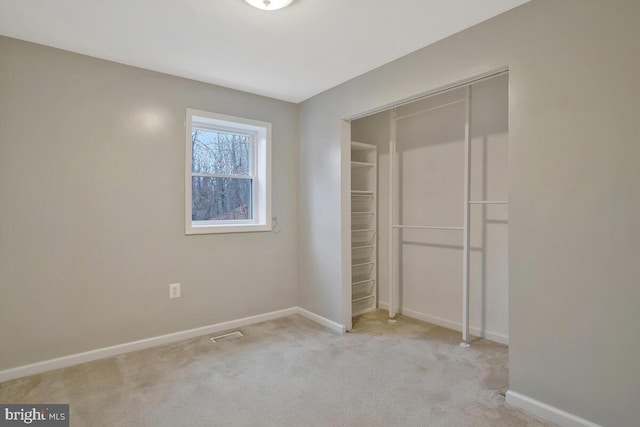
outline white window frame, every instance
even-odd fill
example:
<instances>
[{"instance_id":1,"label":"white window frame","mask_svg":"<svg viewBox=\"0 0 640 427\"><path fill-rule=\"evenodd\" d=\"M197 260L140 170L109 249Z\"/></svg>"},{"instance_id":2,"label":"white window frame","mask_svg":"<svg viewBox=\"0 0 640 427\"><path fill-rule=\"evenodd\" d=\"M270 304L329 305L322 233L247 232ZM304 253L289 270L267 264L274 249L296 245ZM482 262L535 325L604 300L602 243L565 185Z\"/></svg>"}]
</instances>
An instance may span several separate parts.
<instances>
[{"instance_id":1,"label":"white window frame","mask_svg":"<svg viewBox=\"0 0 640 427\"><path fill-rule=\"evenodd\" d=\"M187 108L186 113L185 200L185 231L186 235L199 234L272 231L271 205L271 123ZM220 220L192 221L192 130L194 125L201 129L220 130L253 135L252 149L250 167L251 172L248 178L252 178L252 207L253 219L245 220ZM215 174L207 174L207 176L240 179L236 176L231 176Z\"/></svg>"}]
</instances>

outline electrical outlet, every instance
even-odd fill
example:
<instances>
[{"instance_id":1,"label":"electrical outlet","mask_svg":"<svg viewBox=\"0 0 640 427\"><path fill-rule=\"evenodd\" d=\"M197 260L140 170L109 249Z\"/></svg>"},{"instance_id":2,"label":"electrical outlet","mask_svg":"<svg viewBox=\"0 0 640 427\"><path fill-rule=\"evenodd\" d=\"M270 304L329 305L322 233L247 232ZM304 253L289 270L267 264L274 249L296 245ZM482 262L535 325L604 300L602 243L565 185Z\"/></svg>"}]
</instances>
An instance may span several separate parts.
<instances>
[{"instance_id":1,"label":"electrical outlet","mask_svg":"<svg viewBox=\"0 0 640 427\"><path fill-rule=\"evenodd\" d=\"M169 298L177 298L181 296L180 289L180 283L169 284L170 294Z\"/></svg>"}]
</instances>

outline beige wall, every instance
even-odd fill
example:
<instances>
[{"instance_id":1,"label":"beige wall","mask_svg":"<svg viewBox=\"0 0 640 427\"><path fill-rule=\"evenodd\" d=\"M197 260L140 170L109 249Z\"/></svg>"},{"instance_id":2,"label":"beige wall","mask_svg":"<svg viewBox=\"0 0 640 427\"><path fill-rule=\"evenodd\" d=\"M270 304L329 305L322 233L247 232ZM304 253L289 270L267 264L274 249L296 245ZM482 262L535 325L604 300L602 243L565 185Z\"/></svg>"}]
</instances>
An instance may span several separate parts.
<instances>
[{"instance_id":1,"label":"beige wall","mask_svg":"<svg viewBox=\"0 0 640 427\"><path fill-rule=\"evenodd\" d=\"M249 316L297 305L297 182L297 105L112 63L7 38L0 38L0 343L0 370L51 358ZM273 214L278 216L281 233L250 233L184 236L184 124L186 107L273 122ZM168 283L182 283L182 298L168 299Z\"/></svg>"},{"instance_id":2,"label":"beige wall","mask_svg":"<svg viewBox=\"0 0 640 427\"><path fill-rule=\"evenodd\" d=\"M626 426L634 423L640 386L640 323L637 315L640 298L640 271L637 267L640 208L640 155L638 110L640 63L640 3L634 1L564 0L536 0L307 100L301 105L300 190L300 304L343 324L342 276L340 256L336 253L346 219L341 206L340 157L342 119L508 65L510 72L509 141L509 283L510 389L600 424Z\"/></svg>"}]
</instances>

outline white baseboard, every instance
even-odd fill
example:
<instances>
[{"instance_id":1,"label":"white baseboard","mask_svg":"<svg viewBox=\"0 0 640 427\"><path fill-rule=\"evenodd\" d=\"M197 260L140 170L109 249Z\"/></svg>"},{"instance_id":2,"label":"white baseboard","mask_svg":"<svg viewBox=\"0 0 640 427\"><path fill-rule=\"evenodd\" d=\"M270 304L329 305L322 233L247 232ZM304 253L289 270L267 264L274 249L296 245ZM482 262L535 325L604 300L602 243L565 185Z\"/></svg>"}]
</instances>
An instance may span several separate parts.
<instances>
[{"instance_id":1,"label":"white baseboard","mask_svg":"<svg viewBox=\"0 0 640 427\"><path fill-rule=\"evenodd\" d=\"M377 304L379 309L389 310L388 309L389 307L387 302L380 301L379 300Z\"/></svg>"},{"instance_id":2,"label":"white baseboard","mask_svg":"<svg viewBox=\"0 0 640 427\"><path fill-rule=\"evenodd\" d=\"M343 325L337 323L319 315L309 311L300 307L297 307L298 313L299 314L317 323L337 332L342 333L346 333L346 327Z\"/></svg>"},{"instance_id":3,"label":"white baseboard","mask_svg":"<svg viewBox=\"0 0 640 427\"><path fill-rule=\"evenodd\" d=\"M508 389L506 393L506 403L510 405L524 410L532 414L557 424L563 427L600 427L599 425L557 408Z\"/></svg>"},{"instance_id":4,"label":"white baseboard","mask_svg":"<svg viewBox=\"0 0 640 427\"><path fill-rule=\"evenodd\" d=\"M412 318L430 323L450 329L458 331L462 331L462 327L461 323L456 322L446 319L430 315L413 310L403 308L401 312L402 315ZM481 329L470 324L469 330L470 334L476 336L482 336L482 337L495 342L507 345L509 344L509 338L507 335L491 331L481 331ZM388 309L388 303L379 301L378 306L384 309Z\"/></svg>"},{"instance_id":5,"label":"white baseboard","mask_svg":"<svg viewBox=\"0 0 640 427\"><path fill-rule=\"evenodd\" d=\"M102 348L21 366L0 371L0 383L6 381L70 366L153 347L172 343L204 335L211 334L296 314L299 314L332 330L340 332L345 332L344 326L304 309L297 307L292 307L285 309L271 312L187 330Z\"/></svg>"}]
</instances>

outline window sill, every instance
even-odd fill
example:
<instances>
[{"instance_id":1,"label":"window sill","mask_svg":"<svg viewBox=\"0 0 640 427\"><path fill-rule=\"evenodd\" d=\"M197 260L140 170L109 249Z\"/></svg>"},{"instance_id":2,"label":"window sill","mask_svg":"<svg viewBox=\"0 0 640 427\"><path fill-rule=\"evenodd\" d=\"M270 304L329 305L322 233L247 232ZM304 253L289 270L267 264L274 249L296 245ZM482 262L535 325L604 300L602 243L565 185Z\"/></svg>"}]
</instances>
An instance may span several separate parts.
<instances>
[{"instance_id":1,"label":"window sill","mask_svg":"<svg viewBox=\"0 0 640 427\"><path fill-rule=\"evenodd\" d=\"M215 225L189 226L185 231L185 235L213 234L232 233L257 232L267 232L272 231L272 226L269 224L222 224L220 225Z\"/></svg>"}]
</instances>

